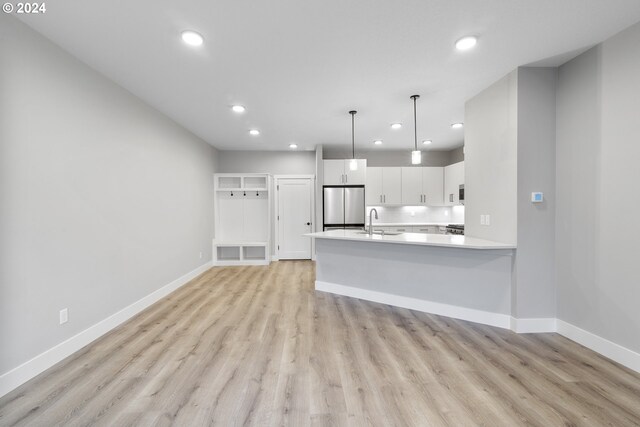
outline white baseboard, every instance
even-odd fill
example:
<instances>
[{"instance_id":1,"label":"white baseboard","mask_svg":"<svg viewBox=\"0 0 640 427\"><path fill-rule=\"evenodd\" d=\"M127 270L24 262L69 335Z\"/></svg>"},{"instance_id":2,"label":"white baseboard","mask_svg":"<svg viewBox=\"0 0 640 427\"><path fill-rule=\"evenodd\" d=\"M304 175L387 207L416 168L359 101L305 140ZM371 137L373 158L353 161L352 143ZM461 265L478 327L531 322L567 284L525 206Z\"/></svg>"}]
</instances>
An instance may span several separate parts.
<instances>
[{"instance_id":1,"label":"white baseboard","mask_svg":"<svg viewBox=\"0 0 640 427\"><path fill-rule=\"evenodd\" d=\"M517 318L511 317L511 330L518 333L541 333L556 332L557 330L555 318Z\"/></svg>"},{"instance_id":2,"label":"white baseboard","mask_svg":"<svg viewBox=\"0 0 640 427\"><path fill-rule=\"evenodd\" d=\"M326 282L315 281L315 290L326 292L352 297L369 301L440 315L508 329L510 327L511 317L506 314L495 313L434 302L408 297L401 296L380 292Z\"/></svg>"},{"instance_id":3,"label":"white baseboard","mask_svg":"<svg viewBox=\"0 0 640 427\"><path fill-rule=\"evenodd\" d=\"M557 332L562 335L576 342L637 372L640 372L640 354L633 351L613 342L561 320L557 318Z\"/></svg>"},{"instance_id":4,"label":"white baseboard","mask_svg":"<svg viewBox=\"0 0 640 427\"><path fill-rule=\"evenodd\" d=\"M466 308L374 291L326 282L315 281L315 290L366 300L454 318L513 330L517 333L543 333L556 332L604 356L609 358L634 371L640 372L640 354L580 328L556 318L514 318L508 315Z\"/></svg>"},{"instance_id":5,"label":"white baseboard","mask_svg":"<svg viewBox=\"0 0 640 427\"><path fill-rule=\"evenodd\" d=\"M0 398L8 393L98 338L124 322L167 295L179 288L210 268L212 263L208 262L137 301L112 315L70 338L38 355L19 366L5 373L0 376Z\"/></svg>"}]
</instances>

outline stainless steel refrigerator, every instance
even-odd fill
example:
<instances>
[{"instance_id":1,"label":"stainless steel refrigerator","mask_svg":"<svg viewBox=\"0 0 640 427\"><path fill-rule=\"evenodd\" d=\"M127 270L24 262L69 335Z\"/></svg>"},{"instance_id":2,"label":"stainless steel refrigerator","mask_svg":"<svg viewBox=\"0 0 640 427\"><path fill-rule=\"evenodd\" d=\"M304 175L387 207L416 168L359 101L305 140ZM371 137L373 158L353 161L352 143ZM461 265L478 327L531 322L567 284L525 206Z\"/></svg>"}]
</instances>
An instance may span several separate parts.
<instances>
[{"instance_id":1,"label":"stainless steel refrigerator","mask_svg":"<svg viewBox=\"0 0 640 427\"><path fill-rule=\"evenodd\" d=\"M364 186L323 186L323 230L340 229L364 229L365 223L365 190Z\"/></svg>"}]
</instances>

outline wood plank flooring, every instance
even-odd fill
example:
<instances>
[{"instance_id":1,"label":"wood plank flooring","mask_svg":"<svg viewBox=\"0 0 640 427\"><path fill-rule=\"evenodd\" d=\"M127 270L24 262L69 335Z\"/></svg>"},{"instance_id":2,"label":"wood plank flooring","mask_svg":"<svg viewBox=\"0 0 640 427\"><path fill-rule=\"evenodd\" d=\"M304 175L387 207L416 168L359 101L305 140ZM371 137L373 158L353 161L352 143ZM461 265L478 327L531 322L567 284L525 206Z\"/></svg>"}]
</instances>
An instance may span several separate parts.
<instances>
[{"instance_id":1,"label":"wood plank flooring","mask_svg":"<svg viewBox=\"0 0 640 427\"><path fill-rule=\"evenodd\" d=\"M504 330L314 291L314 264L307 261L277 262L268 267L235 267L213 268L152 307L0 400L0 425L50 426L61 425L165 426L246 425L271 426L507 426L640 425L640 375L556 334L517 334Z\"/></svg>"}]
</instances>

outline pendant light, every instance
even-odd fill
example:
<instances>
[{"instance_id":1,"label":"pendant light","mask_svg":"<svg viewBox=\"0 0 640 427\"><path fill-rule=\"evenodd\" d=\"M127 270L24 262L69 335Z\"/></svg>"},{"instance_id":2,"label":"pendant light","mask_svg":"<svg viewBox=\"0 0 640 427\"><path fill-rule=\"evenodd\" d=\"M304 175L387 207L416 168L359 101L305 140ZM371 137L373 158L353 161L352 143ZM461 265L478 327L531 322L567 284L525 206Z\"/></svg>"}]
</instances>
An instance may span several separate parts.
<instances>
[{"instance_id":1,"label":"pendant light","mask_svg":"<svg viewBox=\"0 0 640 427\"><path fill-rule=\"evenodd\" d=\"M417 123L416 104L416 100L421 96L417 95L413 95L409 98L413 99L414 119L414 150L411 154L411 160L412 164L421 164L421 152L418 148L417 141Z\"/></svg>"},{"instance_id":2,"label":"pendant light","mask_svg":"<svg viewBox=\"0 0 640 427\"><path fill-rule=\"evenodd\" d=\"M358 164L356 159L355 158L355 147L354 126L354 121L355 115L358 112L354 110L348 112L351 116L352 126L352 158L349 164L349 170L354 171L358 169Z\"/></svg>"}]
</instances>

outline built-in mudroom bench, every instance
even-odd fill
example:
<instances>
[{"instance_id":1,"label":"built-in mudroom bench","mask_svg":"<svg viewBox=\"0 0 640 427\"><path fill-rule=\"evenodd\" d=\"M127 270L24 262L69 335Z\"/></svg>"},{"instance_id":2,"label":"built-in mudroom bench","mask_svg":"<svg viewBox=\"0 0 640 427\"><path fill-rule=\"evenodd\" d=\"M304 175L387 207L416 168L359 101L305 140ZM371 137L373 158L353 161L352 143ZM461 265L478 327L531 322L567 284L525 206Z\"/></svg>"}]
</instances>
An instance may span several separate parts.
<instances>
[{"instance_id":1,"label":"built-in mudroom bench","mask_svg":"<svg viewBox=\"0 0 640 427\"><path fill-rule=\"evenodd\" d=\"M270 233L271 191L272 181L270 176L266 174L216 174L214 178L215 198L215 233L216 237L213 241L213 265L219 266L230 265L265 265L270 263Z\"/></svg>"}]
</instances>

